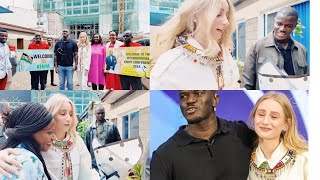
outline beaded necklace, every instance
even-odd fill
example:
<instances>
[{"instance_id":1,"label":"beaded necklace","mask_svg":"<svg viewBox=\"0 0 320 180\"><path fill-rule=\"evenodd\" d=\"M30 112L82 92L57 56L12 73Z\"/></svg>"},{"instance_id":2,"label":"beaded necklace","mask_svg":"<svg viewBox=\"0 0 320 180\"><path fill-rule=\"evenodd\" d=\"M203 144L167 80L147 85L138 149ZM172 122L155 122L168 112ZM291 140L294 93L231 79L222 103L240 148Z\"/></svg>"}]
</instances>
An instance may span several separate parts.
<instances>
[{"instance_id":1,"label":"beaded necklace","mask_svg":"<svg viewBox=\"0 0 320 180\"><path fill-rule=\"evenodd\" d=\"M184 35L182 35L176 37L176 42L178 46L181 46L186 50L191 53L196 55L198 57L193 61L196 62L197 62L199 57L201 60L201 58L206 60L213 61L215 66L217 78L218 85L218 89L221 90L223 89L224 85L223 66L223 60L224 62L223 55L223 51L220 51L216 54L214 56L210 55L209 54L207 51L203 50L201 50L191 45L187 42L188 37Z\"/></svg>"},{"instance_id":2,"label":"beaded necklace","mask_svg":"<svg viewBox=\"0 0 320 180\"><path fill-rule=\"evenodd\" d=\"M287 152L281 160L277 163L275 167L271 168L265 167L259 167L255 164L256 156L255 150L254 150L251 155L250 165L249 169L250 171L254 171L256 176L264 180L275 180L275 178L279 176L288 169L293 166L295 162L296 152L293 150L288 150Z\"/></svg>"},{"instance_id":3,"label":"beaded necklace","mask_svg":"<svg viewBox=\"0 0 320 180\"><path fill-rule=\"evenodd\" d=\"M73 179L72 164L71 157L71 153L70 153L73 147L74 147L74 143L72 138L70 138L70 139L66 141L62 141L54 140L53 143L55 148L56 148L55 150L59 149L60 150L63 152L62 161L62 180L66 179L67 180L71 180Z\"/></svg>"}]
</instances>

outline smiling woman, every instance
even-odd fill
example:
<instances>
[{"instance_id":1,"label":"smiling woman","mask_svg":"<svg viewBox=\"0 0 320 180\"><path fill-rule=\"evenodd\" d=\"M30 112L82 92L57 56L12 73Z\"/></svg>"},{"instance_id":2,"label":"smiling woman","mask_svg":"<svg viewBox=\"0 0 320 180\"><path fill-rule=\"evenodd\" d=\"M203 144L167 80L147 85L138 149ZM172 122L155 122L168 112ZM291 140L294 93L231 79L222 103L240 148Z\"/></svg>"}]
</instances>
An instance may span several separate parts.
<instances>
[{"instance_id":1,"label":"smiling woman","mask_svg":"<svg viewBox=\"0 0 320 180\"><path fill-rule=\"evenodd\" d=\"M4 123L5 134L7 138L6 142L1 146L1 150L8 148L14 148L19 155L13 157L16 161L22 164L22 168L18 170L20 175L19 178L24 179L51 179L45 162L43 157L39 151L47 151L51 147L53 143L52 141L54 137L53 130L55 126L55 123L52 116L44 106L38 103L28 103L8 113L3 113L1 117ZM10 176L15 179L18 179L18 176L11 174ZM7 179L3 176L0 176L0 179Z\"/></svg>"},{"instance_id":2,"label":"smiling woman","mask_svg":"<svg viewBox=\"0 0 320 180\"><path fill-rule=\"evenodd\" d=\"M151 72L151 89L207 89L211 90L222 89L236 89L240 87L238 82L239 78L239 71L235 62L232 57L230 52L233 48L231 36L235 29L234 12L233 3L229 0L187 0L181 6L175 15L158 30L153 37L151 48L151 55L154 61L155 65Z\"/></svg>"},{"instance_id":3,"label":"smiling woman","mask_svg":"<svg viewBox=\"0 0 320 180\"><path fill-rule=\"evenodd\" d=\"M250 120L258 136L258 143L255 149L252 153L250 165L249 179L274 179L276 178L280 180L293 179L305 180L308 179L308 146L305 140L298 132L296 118L293 108L288 98L284 94L277 92L269 92L261 97L254 106L250 116Z\"/></svg>"}]
</instances>

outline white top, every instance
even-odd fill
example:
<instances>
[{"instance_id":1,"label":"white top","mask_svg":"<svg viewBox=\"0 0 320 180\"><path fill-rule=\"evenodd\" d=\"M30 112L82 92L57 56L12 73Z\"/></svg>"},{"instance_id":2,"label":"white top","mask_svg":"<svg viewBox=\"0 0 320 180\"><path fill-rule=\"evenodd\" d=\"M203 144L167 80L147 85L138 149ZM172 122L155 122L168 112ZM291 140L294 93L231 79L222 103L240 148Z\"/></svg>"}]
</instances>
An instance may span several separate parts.
<instances>
[{"instance_id":1,"label":"white top","mask_svg":"<svg viewBox=\"0 0 320 180\"><path fill-rule=\"evenodd\" d=\"M78 50L78 64L77 71L81 71L81 72L85 70L88 70L89 71L91 60L91 46L89 45L88 47L79 45Z\"/></svg>"},{"instance_id":2,"label":"white top","mask_svg":"<svg viewBox=\"0 0 320 180\"><path fill-rule=\"evenodd\" d=\"M216 68L214 62L200 57L186 50L181 46L169 50L160 56L151 72L151 81L150 85L151 89L182 90L194 90L199 89L214 90L218 89L217 75ZM224 89L239 89L241 85L237 82L240 77L238 68L236 62L232 57L228 49L222 47L223 51L223 72L224 82L225 86ZM193 46L201 50L205 49L194 39L188 36L188 43Z\"/></svg>"},{"instance_id":3,"label":"white top","mask_svg":"<svg viewBox=\"0 0 320 180\"><path fill-rule=\"evenodd\" d=\"M297 154L296 156L294 165L288 169L285 168L281 175L275 178L275 180L307 180L308 178L308 152L303 152L305 153ZM270 167L270 168L274 168L276 165L284 156L287 153L288 149L284 146L282 141L273 153L270 159L266 159L259 145L258 147L257 147L255 151L256 155L255 163L259 168L263 162L267 161ZM262 180L262 178L258 178L254 171L255 170L250 170L248 180Z\"/></svg>"},{"instance_id":4,"label":"white top","mask_svg":"<svg viewBox=\"0 0 320 180\"><path fill-rule=\"evenodd\" d=\"M86 180L94 179L93 173L94 173L91 167L91 157L89 152L83 141L79 135L75 139L75 145L72 149L70 155L71 153L72 171L73 175L73 179ZM62 160L63 152L59 149L52 147L46 152L41 152L41 153L43 157L51 178L55 180L61 180L62 178Z\"/></svg>"},{"instance_id":5,"label":"white top","mask_svg":"<svg viewBox=\"0 0 320 180\"><path fill-rule=\"evenodd\" d=\"M123 42L116 40L116 41L113 48L118 48L125 43L123 43ZM109 47L111 43L112 42L109 42L106 44L106 48L110 48Z\"/></svg>"},{"instance_id":6,"label":"white top","mask_svg":"<svg viewBox=\"0 0 320 180\"><path fill-rule=\"evenodd\" d=\"M0 43L0 79L3 79L6 75L7 73L8 75L8 70L12 68L10 61L10 51L8 46L5 42L4 44Z\"/></svg>"}]
</instances>

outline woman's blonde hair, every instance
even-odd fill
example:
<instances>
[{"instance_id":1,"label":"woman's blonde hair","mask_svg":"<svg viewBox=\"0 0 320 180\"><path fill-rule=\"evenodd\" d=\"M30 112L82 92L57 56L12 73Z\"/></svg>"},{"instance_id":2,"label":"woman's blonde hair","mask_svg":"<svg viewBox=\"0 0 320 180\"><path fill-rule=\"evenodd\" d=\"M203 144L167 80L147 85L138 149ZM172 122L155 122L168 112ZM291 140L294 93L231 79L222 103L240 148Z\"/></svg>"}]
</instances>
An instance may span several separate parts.
<instances>
[{"instance_id":1,"label":"woman's blonde hair","mask_svg":"<svg viewBox=\"0 0 320 180\"><path fill-rule=\"evenodd\" d=\"M204 28L206 31L205 37L206 36L208 40L208 46L207 50L211 51L215 49L217 43L224 44L224 47L233 50L232 35L235 29L234 10L233 4L230 0L226 0L229 6L229 10L228 17L229 24L225 30L220 40L220 42L216 42L212 34L212 26L215 19L220 11L222 7L222 0L186 0L172 18L159 28L155 34L151 39L151 55L153 60L152 64L154 64L160 55L169 50L173 48L175 44L175 38L179 35L185 34L185 35L193 33L199 31L200 28ZM203 27L196 27L195 20L197 17L204 20Z\"/></svg>"},{"instance_id":2,"label":"woman's blonde hair","mask_svg":"<svg viewBox=\"0 0 320 180\"><path fill-rule=\"evenodd\" d=\"M78 44L78 48L80 46L81 42L80 37L81 35L85 35L86 39L85 38L85 43L84 43L86 47L89 47L90 45L89 39L86 33L87 32L81 32L79 35Z\"/></svg>"},{"instance_id":3,"label":"woman's blonde hair","mask_svg":"<svg viewBox=\"0 0 320 180\"><path fill-rule=\"evenodd\" d=\"M297 124L296 120L297 121L295 113L289 99L288 98L285 94L278 92L277 92L272 91L265 94L261 97L259 99L256 103L250 115L249 124L253 129L254 125L254 119L258 106L265 100L270 99L275 101L279 103L281 106L283 110L285 117L284 116L286 125L287 124L288 128L285 132L285 133L281 135L282 141L286 148L296 150L297 153L302 153L308 151L308 146L307 142L303 137L298 131Z\"/></svg>"},{"instance_id":4,"label":"woman's blonde hair","mask_svg":"<svg viewBox=\"0 0 320 180\"><path fill-rule=\"evenodd\" d=\"M71 125L69 131L71 137L74 137L78 136L78 131L77 133L76 129L78 122L78 120L76 114L76 109L74 104L69 98L62 94L56 93L58 94L55 94L51 95L45 104L45 106L52 114L54 118L56 118L55 117L61 108L64 102L68 102L71 105L73 113Z\"/></svg>"}]
</instances>

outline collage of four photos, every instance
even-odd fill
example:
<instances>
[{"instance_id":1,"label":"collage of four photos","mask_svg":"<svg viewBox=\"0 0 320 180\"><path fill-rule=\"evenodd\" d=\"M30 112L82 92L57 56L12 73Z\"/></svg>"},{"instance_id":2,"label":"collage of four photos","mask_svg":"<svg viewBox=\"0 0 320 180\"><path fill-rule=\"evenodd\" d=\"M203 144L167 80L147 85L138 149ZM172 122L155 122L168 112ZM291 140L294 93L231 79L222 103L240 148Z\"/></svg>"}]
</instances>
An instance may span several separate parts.
<instances>
[{"instance_id":1,"label":"collage of four photos","mask_svg":"<svg viewBox=\"0 0 320 180\"><path fill-rule=\"evenodd\" d=\"M316 112L316 105L310 106L316 100L313 81L309 79L317 72L310 65L314 66L316 48L310 45L314 38L314 4L307 0L72 0L0 0L0 179L43 180L200 180L303 180L316 179L313 163L317 163L314 151L315 134L310 129L317 124L312 122L310 112Z\"/></svg>"}]
</instances>

